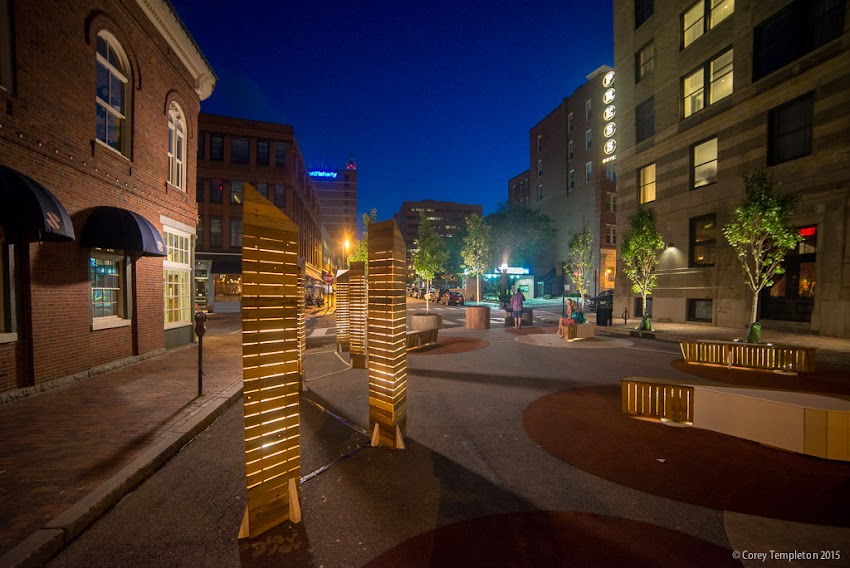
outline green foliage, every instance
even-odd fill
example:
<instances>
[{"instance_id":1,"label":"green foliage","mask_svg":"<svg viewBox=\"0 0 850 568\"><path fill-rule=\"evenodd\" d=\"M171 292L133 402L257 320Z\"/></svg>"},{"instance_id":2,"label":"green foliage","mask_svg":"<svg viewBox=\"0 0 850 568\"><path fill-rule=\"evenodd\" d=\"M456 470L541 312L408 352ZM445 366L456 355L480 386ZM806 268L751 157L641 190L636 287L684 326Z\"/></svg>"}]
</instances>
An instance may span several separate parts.
<instances>
[{"instance_id":1,"label":"green foliage","mask_svg":"<svg viewBox=\"0 0 850 568\"><path fill-rule=\"evenodd\" d=\"M427 289L430 289L431 282L436 274L445 269L448 255L444 238L435 231L427 217L421 214L418 236L415 242L416 250L412 258L414 270L426 283ZM426 311L430 310L427 296L426 296Z\"/></svg>"},{"instance_id":2,"label":"green foliage","mask_svg":"<svg viewBox=\"0 0 850 568\"><path fill-rule=\"evenodd\" d=\"M476 301L481 301L480 276L486 273L490 257L491 231L489 226L485 224L483 218L476 212L466 218L467 229L461 253L463 261L461 267L471 276L476 277Z\"/></svg>"},{"instance_id":3,"label":"green foliage","mask_svg":"<svg viewBox=\"0 0 850 568\"><path fill-rule=\"evenodd\" d=\"M582 230L578 232L572 233L568 242L568 258L564 265L564 269L572 274L572 279L581 298L584 298L590 287L590 277L592 269L593 239L592 233L586 221L584 221Z\"/></svg>"},{"instance_id":4,"label":"green foliage","mask_svg":"<svg viewBox=\"0 0 850 568\"><path fill-rule=\"evenodd\" d=\"M365 213L362 215L363 227L362 238L356 241L355 242L351 253L348 257L348 263L358 261L368 263L368 225L376 221L376 209L373 208L369 213Z\"/></svg>"},{"instance_id":5,"label":"green foliage","mask_svg":"<svg viewBox=\"0 0 850 568\"><path fill-rule=\"evenodd\" d=\"M664 241L662 235L656 230L656 215L654 209L640 205L629 218L629 228L622 242L620 250L624 265L624 272L632 283L632 290L636 293L641 295L644 314L646 311L646 298L657 285L657 278L654 273L654 269L658 261L658 252L664 248Z\"/></svg>"},{"instance_id":6,"label":"green foliage","mask_svg":"<svg viewBox=\"0 0 850 568\"><path fill-rule=\"evenodd\" d=\"M446 239L447 260L443 272L444 278L448 281L453 281L459 278L463 273L463 261L462 252L466 235L466 230L462 229L461 231Z\"/></svg>"},{"instance_id":7,"label":"green foliage","mask_svg":"<svg viewBox=\"0 0 850 568\"><path fill-rule=\"evenodd\" d=\"M759 171L743 176L745 195L742 204L735 209L736 219L723 228L723 233L739 259L744 273L745 281L753 294L751 323L756 322L759 290L774 285L774 277L783 273L782 263L788 251L794 248L803 239L795 229L789 225L789 219L796 207L798 200L797 196L782 194L773 179L763 171Z\"/></svg>"},{"instance_id":8,"label":"green foliage","mask_svg":"<svg viewBox=\"0 0 850 568\"><path fill-rule=\"evenodd\" d=\"M491 230L490 261L494 267L506 262L513 266L527 266L548 247L557 234L557 230L551 219L538 209L533 209L520 204L503 202L498 205L497 211L486 216L485 221Z\"/></svg>"}]
</instances>

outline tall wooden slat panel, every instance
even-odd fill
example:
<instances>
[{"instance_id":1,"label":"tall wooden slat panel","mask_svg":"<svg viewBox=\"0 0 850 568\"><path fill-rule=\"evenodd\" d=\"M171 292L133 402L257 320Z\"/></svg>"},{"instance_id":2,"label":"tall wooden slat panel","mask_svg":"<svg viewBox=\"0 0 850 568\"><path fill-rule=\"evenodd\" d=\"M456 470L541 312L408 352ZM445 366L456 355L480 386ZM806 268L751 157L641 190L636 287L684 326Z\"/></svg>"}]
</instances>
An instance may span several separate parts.
<instances>
[{"instance_id":1,"label":"tall wooden slat panel","mask_svg":"<svg viewBox=\"0 0 850 568\"><path fill-rule=\"evenodd\" d=\"M247 490L246 510L239 537L254 537L286 520L301 522L298 495L300 479L300 429L299 406L300 375L298 334L299 300L297 252L298 229L296 225L247 183L244 192L243 221L243 296L242 300L243 380Z\"/></svg>"},{"instance_id":2,"label":"tall wooden slat panel","mask_svg":"<svg viewBox=\"0 0 850 568\"><path fill-rule=\"evenodd\" d=\"M366 368L366 344L367 322L367 296L365 262L356 262L350 262L349 277L349 318L350 356L352 368Z\"/></svg>"},{"instance_id":3,"label":"tall wooden slat panel","mask_svg":"<svg viewBox=\"0 0 850 568\"><path fill-rule=\"evenodd\" d=\"M299 375L301 380L302 390L307 390L304 381L304 371L303 366L306 349L306 316L305 312L306 302L306 278L305 269L302 262L299 267L297 275L297 286L298 302L297 325L298 351L298 361Z\"/></svg>"},{"instance_id":4,"label":"tall wooden slat panel","mask_svg":"<svg viewBox=\"0 0 850 568\"><path fill-rule=\"evenodd\" d=\"M369 225L368 323L370 428L372 432L372 445L383 445L398 449L403 448L407 417L406 400L407 363L406 354L406 302L405 291L406 269L406 245L394 220Z\"/></svg>"},{"instance_id":5,"label":"tall wooden slat panel","mask_svg":"<svg viewBox=\"0 0 850 568\"><path fill-rule=\"evenodd\" d=\"M341 352L349 351L350 341L350 327L349 273L347 270L337 274L335 291L337 296L336 319L337 350Z\"/></svg>"}]
</instances>

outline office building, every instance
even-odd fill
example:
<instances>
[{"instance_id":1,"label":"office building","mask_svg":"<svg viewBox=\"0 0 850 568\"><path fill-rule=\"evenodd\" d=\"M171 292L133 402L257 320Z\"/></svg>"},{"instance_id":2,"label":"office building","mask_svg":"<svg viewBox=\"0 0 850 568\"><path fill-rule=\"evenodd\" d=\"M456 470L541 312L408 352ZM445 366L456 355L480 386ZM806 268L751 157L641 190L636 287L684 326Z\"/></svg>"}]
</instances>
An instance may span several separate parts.
<instances>
[{"instance_id":1,"label":"office building","mask_svg":"<svg viewBox=\"0 0 850 568\"><path fill-rule=\"evenodd\" d=\"M832 336L850 336L850 259L846 252L849 226L850 154L848 90L850 86L850 6L845 0L689 1L614 0L615 58L618 87L618 230L627 231L628 219L639 203L656 210L657 227L667 244L657 268L658 286L652 293L651 312L655 320L689 321L741 328L749 323L752 306L751 293L738 260L721 229L735 219L735 209L744 198L743 174L764 170L785 193L799 196L800 202L790 222L804 239L784 260L785 273L760 294L758 317L764 326L784 327ZM637 300L624 273L617 274L614 314L627 308L634 314Z\"/></svg>"}]
</instances>

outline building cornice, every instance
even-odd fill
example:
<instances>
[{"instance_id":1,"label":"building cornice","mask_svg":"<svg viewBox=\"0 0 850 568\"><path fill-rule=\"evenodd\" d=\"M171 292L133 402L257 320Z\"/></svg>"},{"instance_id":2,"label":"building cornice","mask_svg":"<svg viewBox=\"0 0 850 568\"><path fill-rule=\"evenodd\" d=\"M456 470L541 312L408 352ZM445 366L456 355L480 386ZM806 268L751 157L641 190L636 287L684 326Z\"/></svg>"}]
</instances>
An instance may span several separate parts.
<instances>
[{"instance_id":1,"label":"building cornice","mask_svg":"<svg viewBox=\"0 0 850 568\"><path fill-rule=\"evenodd\" d=\"M167 0L136 0L137 4L173 50L190 73L194 83L194 89L202 102L210 96L216 83L217 77L179 17Z\"/></svg>"}]
</instances>

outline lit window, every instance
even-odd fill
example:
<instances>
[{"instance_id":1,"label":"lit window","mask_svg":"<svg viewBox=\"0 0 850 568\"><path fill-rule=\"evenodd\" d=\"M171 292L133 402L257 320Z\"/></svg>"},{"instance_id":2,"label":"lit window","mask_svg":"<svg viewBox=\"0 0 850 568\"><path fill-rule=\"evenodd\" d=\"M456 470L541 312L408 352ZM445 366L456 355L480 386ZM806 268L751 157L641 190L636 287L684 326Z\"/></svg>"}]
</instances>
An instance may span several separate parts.
<instances>
[{"instance_id":1,"label":"lit window","mask_svg":"<svg viewBox=\"0 0 850 568\"><path fill-rule=\"evenodd\" d=\"M683 39L683 46L687 47L697 39L702 36L705 31L704 17L705 11L704 0L700 0L685 11L682 17Z\"/></svg>"},{"instance_id":2,"label":"lit window","mask_svg":"<svg viewBox=\"0 0 850 568\"><path fill-rule=\"evenodd\" d=\"M733 90L733 50L729 49L714 59L684 77L683 82L683 116L686 117L732 94ZM708 101L706 103L705 88L706 83L710 85Z\"/></svg>"},{"instance_id":3,"label":"lit window","mask_svg":"<svg viewBox=\"0 0 850 568\"><path fill-rule=\"evenodd\" d=\"M636 56L636 82L639 82L643 79L651 74L654 70L654 59L655 55L654 50L654 43L652 42L640 49Z\"/></svg>"},{"instance_id":4,"label":"lit window","mask_svg":"<svg viewBox=\"0 0 850 568\"><path fill-rule=\"evenodd\" d=\"M716 182L717 178L717 166L718 154L717 137L696 145L693 148L692 158L693 176L693 188L695 189Z\"/></svg>"},{"instance_id":5,"label":"lit window","mask_svg":"<svg viewBox=\"0 0 850 568\"><path fill-rule=\"evenodd\" d=\"M163 263L164 322L166 328L189 324L192 317L191 290L190 286L191 272L190 235L169 227L164 227L163 232L167 253Z\"/></svg>"},{"instance_id":6,"label":"lit window","mask_svg":"<svg viewBox=\"0 0 850 568\"><path fill-rule=\"evenodd\" d=\"M125 280L125 260L123 254L119 251L109 251L98 249L92 249L89 260L89 282L91 294L91 316L94 324L123 320L126 316L124 293L126 289Z\"/></svg>"},{"instance_id":7,"label":"lit window","mask_svg":"<svg viewBox=\"0 0 850 568\"><path fill-rule=\"evenodd\" d=\"M591 181L592 183L592 162L587 162L586 165L585 169L586 177L586 182L590 183Z\"/></svg>"},{"instance_id":8,"label":"lit window","mask_svg":"<svg viewBox=\"0 0 850 568\"><path fill-rule=\"evenodd\" d=\"M106 31L101 31L97 37L96 133L96 139L125 155L129 155L128 98L132 90L129 80L130 75L128 59L115 38Z\"/></svg>"},{"instance_id":9,"label":"lit window","mask_svg":"<svg viewBox=\"0 0 850 568\"><path fill-rule=\"evenodd\" d=\"M169 107L168 116L168 180L170 184L180 189L185 191L186 165L185 155L186 123L181 109L176 102L172 102Z\"/></svg>"},{"instance_id":10,"label":"lit window","mask_svg":"<svg viewBox=\"0 0 850 568\"><path fill-rule=\"evenodd\" d=\"M639 169L639 173L638 177L639 181L639 203L642 204L655 201L656 197L656 165L653 163Z\"/></svg>"}]
</instances>

